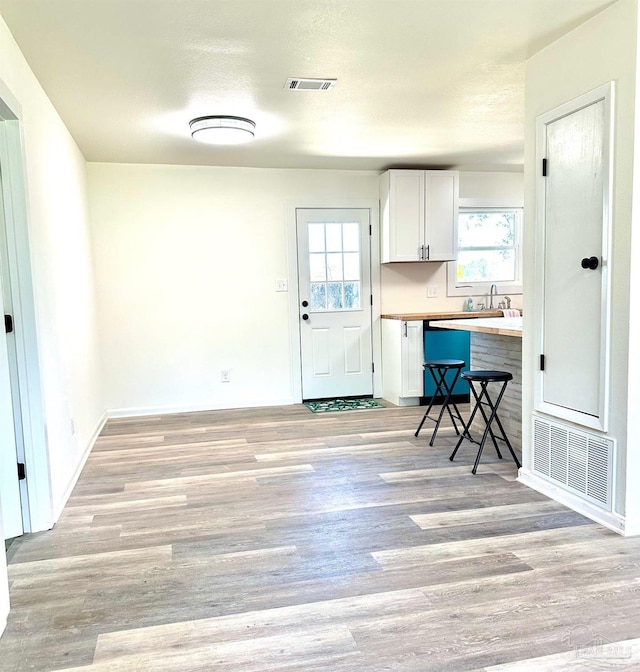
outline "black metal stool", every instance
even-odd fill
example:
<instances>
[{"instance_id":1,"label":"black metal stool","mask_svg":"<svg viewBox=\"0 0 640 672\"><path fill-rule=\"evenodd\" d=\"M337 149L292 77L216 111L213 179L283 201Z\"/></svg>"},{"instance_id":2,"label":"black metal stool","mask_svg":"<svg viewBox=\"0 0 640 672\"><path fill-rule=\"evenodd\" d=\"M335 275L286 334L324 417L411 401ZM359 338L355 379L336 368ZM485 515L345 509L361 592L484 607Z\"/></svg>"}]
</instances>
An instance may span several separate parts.
<instances>
[{"instance_id":1,"label":"black metal stool","mask_svg":"<svg viewBox=\"0 0 640 672\"><path fill-rule=\"evenodd\" d=\"M476 403L466 424L453 452L449 458L452 462L462 442L465 438L473 443L479 443L479 448L472 471L475 475L487 437L490 435L499 458L502 458L496 439L500 439L505 442L518 468L522 467L505 432L497 413L499 406L508 384L513 378L511 373L503 371L478 370L462 372L461 377L469 382L470 389ZM468 432L479 409L485 422L485 428L480 442L474 440ZM490 397L487 390L488 383L503 383L494 403ZM496 437L491 426L494 421L496 422L501 434ZM479 395L473 383L478 383L480 387ZM485 405L491 410L488 417L485 408Z\"/></svg>"},{"instance_id":2,"label":"black metal stool","mask_svg":"<svg viewBox=\"0 0 640 672\"><path fill-rule=\"evenodd\" d=\"M426 418L436 422L429 444L432 447L446 409L449 414L456 433L460 435L454 418L457 418L464 427L464 422L455 402L451 399L454 387L460 375L461 370L465 365L464 360L449 359L429 360L423 363L424 370L429 370L436 386L435 390L425 413L415 433L417 438ZM429 416L435 400L438 396L442 397L443 402L437 419ZM449 382L445 376L450 369L455 371L453 379Z\"/></svg>"}]
</instances>

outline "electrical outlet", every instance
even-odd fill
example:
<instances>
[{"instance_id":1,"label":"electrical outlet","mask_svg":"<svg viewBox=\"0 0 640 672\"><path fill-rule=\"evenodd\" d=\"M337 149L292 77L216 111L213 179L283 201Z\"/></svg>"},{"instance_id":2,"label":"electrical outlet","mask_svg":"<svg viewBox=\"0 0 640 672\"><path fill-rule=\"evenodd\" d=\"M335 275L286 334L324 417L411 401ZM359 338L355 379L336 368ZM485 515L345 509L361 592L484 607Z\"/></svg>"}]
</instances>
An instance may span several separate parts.
<instances>
[{"instance_id":1,"label":"electrical outlet","mask_svg":"<svg viewBox=\"0 0 640 672\"><path fill-rule=\"evenodd\" d=\"M288 291L288 282L286 278L284 279L277 279L275 283L275 291L278 292L284 292Z\"/></svg>"},{"instance_id":2,"label":"electrical outlet","mask_svg":"<svg viewBox=\"0 0 640 672\"><path fill-rule=\"evenodd\" d=\"M438 296L438 287L436 286L427 286L427 298L437 298Z\"/></svg>"},{"instance_id":3,"label":"electrical outlet","mask_svg":"<svg viewBox=\"0 0 640 672\"><path fill-rule=\"evenodd\" d=\"M220 378L221 382L226 383L230 382L231 378L231 370L227 369L222 369L224 370L221 370Z\"/></svg>"}]
</instances>

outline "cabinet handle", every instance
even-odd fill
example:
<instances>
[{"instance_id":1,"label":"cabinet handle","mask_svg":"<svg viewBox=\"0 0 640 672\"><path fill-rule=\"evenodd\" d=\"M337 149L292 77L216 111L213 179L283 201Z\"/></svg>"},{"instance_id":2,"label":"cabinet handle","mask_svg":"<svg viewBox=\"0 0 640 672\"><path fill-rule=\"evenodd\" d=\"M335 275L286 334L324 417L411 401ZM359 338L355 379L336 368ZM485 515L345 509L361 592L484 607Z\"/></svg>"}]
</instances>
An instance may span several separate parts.
<instances>
[{"instance_id":1,"label":"cabinet handle","mask_svg":"<svg viewBox=\"0 0 640 672\"><path fill-rule=\"evenodd\" d=\"M405 322L403 322L404 333L404 337L408 337L408 324L405 320Z\"/></svg>"},{"instance_id":2,"label":"cabinet handle","mask_svg":"<svg viewBox=\"0 0 640 672\"><path fill-rule=\"evenodd\" d=\"M429 260L430 256L430 247L428 244L425 249L426 250L425 255L425 260Z\"/></svg>"},{"instance_id":3,"label":"cabinet handle","mask_svg":"<svg viewBox=\"0 0 640 672\"><path fill-rule=\"evenodd\" d=\"M423 260L423 246L419 246L418 249L418 254L419 260Z\"/></svg>"}]
</instances>

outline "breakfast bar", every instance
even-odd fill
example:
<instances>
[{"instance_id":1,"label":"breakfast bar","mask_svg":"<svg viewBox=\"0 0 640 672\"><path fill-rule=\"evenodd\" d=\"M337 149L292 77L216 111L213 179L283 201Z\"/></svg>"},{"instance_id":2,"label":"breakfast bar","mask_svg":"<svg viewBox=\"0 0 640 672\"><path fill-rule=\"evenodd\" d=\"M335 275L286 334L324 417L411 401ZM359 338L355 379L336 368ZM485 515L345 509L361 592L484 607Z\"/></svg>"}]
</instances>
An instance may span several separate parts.
<instances>
[{"instance_id":1,"label":"breakfast bar","mask_svg":"<svg viewBox=\"0 0 640 672\"><path fill-rule=\"evenodd\" d=\"M508 386L500 407L500 418L514 448L521 452L522 443L522 317L497 317L491 318L442 320L433 325L438 328L466 331L471 332L471 357L470 370L503 370L512 373L513 379Z\"/></svg>"}]
</instances>

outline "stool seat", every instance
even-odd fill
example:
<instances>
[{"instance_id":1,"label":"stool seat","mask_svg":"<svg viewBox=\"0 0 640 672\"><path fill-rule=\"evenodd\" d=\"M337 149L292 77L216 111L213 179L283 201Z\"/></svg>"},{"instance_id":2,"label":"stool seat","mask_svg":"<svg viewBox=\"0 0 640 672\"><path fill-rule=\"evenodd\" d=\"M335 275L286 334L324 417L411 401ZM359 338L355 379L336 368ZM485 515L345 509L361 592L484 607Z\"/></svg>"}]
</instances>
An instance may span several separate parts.
<instances>
[{"instance_id":1,"label":"stool seat","mask_svg":"<svg viewBox=\"0 0 640 672\"><path fill-rule=\"evenodd\" d=\"M423 365L424 368L445 368L449 369L458 368L463 368L466 364L463 360L453 359L440 359L436 360L429 360L424 362Z\"/></svg>"},{"instance_id":2,"label":"stool seat","mask_svg":"<svg viewBox=\"0 0 640 672\"><path fill-rule=\"evenodd\" d=\"M513 380L513 375L509 372L493 370L471 370L469 371L464 371L460 374L462 378L470 381L487 382L503 382Z\"/></svg>"},{"instance_id":3,"label":"stool seat","mask_svg":"<svg viewBox=\"0 0 640 672\"><path fill-rule=\"evenodd\" d=\"M435 385L435 389L425 413L415 433L415 437L418 437L419 433L427 419L435 422L435 426L429 443L432 447L445 412L449 413L456 435L460 433L456 424L456 417L463 427L464 422L457 406L452 399L453 389L457 382L462 369L466 366L465 361L457 359L434 359L423 362L423 368L430 373ZM429 416L435 400L439 395L442 399L443 403L437 418ZM449 381L446 376L449 371L454 371L453 377L449 376Z\"/></svg>"},{"instance_id":4,"label":"stool seat","mask_svg":"<svg viewBox=\"0 0 640 672\"><path fill-rule=\"evenodd\" d=\"M472 473L476 473L486 440L490 436L499 459L503 459L497 441L502 440L507 446L518 468L522 467L505 432L498 415L499 406L508 384L514 377L509 371L489 370L470 370L461 372L461 378L468 381L471 392L475 401L475 405L459 439L449 459L453 460L463 440L466 439L479 446ZM477 441L470 436L470 429L477 412L481 413L485 426L481 440ZM496 397L492 399L489 393L488 387L490 383L500 384ZM492 425L495 421L500 433L494 433ZM479 393L474 385L479 386ZM485 411L485 406L489 412Z\"/></svg>"}]
</instances>

